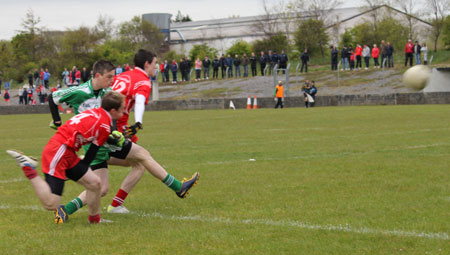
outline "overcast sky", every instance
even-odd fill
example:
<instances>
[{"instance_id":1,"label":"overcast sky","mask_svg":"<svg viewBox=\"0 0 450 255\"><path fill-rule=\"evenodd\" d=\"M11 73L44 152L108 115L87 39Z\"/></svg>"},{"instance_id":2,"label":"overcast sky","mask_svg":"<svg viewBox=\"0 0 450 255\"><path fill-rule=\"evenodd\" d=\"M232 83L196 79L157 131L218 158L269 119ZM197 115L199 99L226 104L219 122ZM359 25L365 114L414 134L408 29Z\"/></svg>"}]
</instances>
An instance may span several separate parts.
<instances>
[{"instance_id":1,"label":"overcast sky","mask_svg":"<svg viewBox=\"0 0 450 255\"><path fill-rule=\"evenodd\" d=\"M188 14L194 21L221 18L226 18L236 14L242 17L263 14L261 0L62 0L0 0L0 39L10 40L21 28L21 24L28 9L32 9L35 15L41 19L40 25L50 30L65 30L68 28L76 28L82 25L93 27L100 15L112 17L115 24L125 21L129 21L134 16L140 16L145 13L170 13L174 15L180 10L183 15ZM353 7L360 6L365 2L362 0L344 0L343 7ZM267 0L268 4L279 2L276 0Z\"/></svg>"}]
</instances>

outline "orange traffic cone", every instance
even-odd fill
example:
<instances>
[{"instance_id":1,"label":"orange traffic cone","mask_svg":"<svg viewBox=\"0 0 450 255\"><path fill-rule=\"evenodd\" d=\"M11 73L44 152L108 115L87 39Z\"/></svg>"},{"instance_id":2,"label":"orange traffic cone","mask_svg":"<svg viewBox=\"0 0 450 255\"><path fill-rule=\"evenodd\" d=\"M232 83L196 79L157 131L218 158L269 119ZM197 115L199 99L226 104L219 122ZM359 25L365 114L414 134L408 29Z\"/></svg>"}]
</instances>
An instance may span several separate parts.
<instances>
[{"instance_id":1,"label":"orange traffic cone","mask_svg":"<svg viewBox=\"0 0 450 255\"><path fill-rule=\"evenodd\" d=\"M254 109L258 109L257 100L256 94L255 96L254 94L253 108Z\"/></svg>"},{"instance_id":2,"label":"orange traffic cone","mask_svg":"<svg viewBox=\"0 0 450 255\"><path fill-rule=\"evenodd\" d=\"M246 109L252 109L251 100L251 98L249 94L248 96L247 105Z\"/></svg>"}]
</instances>

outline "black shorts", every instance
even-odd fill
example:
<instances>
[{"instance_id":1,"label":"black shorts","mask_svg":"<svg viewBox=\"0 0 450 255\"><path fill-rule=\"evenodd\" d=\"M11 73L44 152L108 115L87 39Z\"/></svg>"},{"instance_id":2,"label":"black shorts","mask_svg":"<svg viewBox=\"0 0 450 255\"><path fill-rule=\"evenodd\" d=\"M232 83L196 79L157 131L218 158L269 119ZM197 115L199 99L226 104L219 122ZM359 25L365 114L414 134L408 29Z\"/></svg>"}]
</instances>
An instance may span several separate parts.
<instances>
[{"instance_id":1,"label":"black shorts","mask_svg":"<svg viewBox=\"0 0 450 255\"><path fill-rule=\"evenodd\" d=\"M129 140L125 140L125 141L121 149L122 150L111 152L109 153L110 157L114 157L120 159L126 159L130 151L132 146L132 142Z\"/></svg>"},{"instance_id":2,"label":"black shorts","mask_svg":"<svg viewBox=\"0 0 450 255\"><path fill-rule=\"evenodd\" d=\"M104 168L108 168L108 165L106 161L104 161L98 164L94 165L92 165L90 166L92 170L93 171Z\"/></svg>"},{"instance_id":3,"label":"black shorts","mask_svg":"<svg viewBox=\"0 0 450 255\"><path fill-rule=\"evenodd\" d=\"M66 177L76 182L77 181L85 175L88 170L89 167L84 164L80 162L73 167L67 170L66 171ZM46 174L45 175L45 180L48 184L50 187L52 193L61 196L63 192L65 181L65 180Z\"/></svg>"}]
</instances>

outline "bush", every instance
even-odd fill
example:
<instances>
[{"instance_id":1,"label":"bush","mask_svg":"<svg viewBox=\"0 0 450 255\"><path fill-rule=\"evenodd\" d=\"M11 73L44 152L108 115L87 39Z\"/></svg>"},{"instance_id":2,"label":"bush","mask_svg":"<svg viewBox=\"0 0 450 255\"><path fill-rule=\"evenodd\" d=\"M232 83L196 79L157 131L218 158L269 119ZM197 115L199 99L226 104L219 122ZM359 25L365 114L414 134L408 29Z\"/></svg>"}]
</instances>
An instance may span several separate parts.
<instances>
[{"instance_id":1,"label":"bush","mask_svg":"<svg viewBox=\"0 0 450 255\"><path fill-rule=\"evenodd\" d=\"M249 57L251 55L252 49L251 45L249 45L246 41L242 40L238 40L233 43L233 45L226 51L226 55L230 54L233 58L235 54L237 54L242 57L245 52Z\"/></svg>"},{"instance_id":2,"label":"bush","mask_svg":"<svg viewBox=\"0 0 450 255\"><path fill-rule=\"evenodd\" d=\"M218 50L214 48L210 47L206 44L201 44L197 45L194 45L194 46L189 53L190 58L193 62L197 57L203 60L205 56L208 56L210 60L211 59L215 59L213 58L218 55Z\"/></svg>"}]
</instances>

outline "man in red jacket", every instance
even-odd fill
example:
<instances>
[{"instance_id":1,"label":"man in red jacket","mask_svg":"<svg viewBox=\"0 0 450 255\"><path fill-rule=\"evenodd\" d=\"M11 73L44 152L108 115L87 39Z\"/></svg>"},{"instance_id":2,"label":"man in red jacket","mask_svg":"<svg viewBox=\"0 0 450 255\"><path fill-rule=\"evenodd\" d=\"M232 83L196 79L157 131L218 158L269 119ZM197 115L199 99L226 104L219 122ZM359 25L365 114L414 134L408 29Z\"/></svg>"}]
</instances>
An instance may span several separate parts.
<instances>
[{"instance_id":1,"label":"man in red jacket","mask_svg":"<svg viewBox=\"0 0 450 255\"><path fill-rule=\"evenodd\" d=\"M405 47L405 67L407 66L408 60L409 58L410 66L414 65L413 64L413 48L414 46L411 39L409 39Z\"/></svg>"},{"instance_id":2,"label":"man in red jacket","mask_svg":"<svg viewBox=\"0 0 450 255\"><path fill-rule=\"evenodd\" d=\"M362 48L360 44L357 44L357 47L355 49L356 61L356 65L355 69L359 69L358 70L362 68Z\"/></svg>"}]
</instances>

